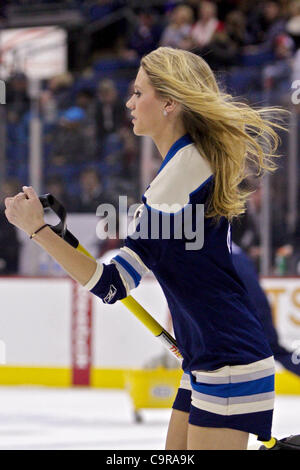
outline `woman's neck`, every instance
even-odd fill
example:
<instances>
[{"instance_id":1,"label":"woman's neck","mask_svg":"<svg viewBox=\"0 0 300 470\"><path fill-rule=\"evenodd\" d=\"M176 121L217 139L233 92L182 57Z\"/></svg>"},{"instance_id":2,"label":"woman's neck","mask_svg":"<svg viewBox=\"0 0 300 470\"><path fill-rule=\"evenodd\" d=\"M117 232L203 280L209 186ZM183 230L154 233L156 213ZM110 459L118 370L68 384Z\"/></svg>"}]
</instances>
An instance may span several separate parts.
<instances>
[{"instance_id":1,"label":"woman's neck","mask_svg":"<svg viewBox=\"0 0 300 470\"><path fill-rule=\"evenodd\" d=\"M171 129L167 132L164 130L161 134L154 137L152 137L155 144L163 160L166 156L169 150L174 143L180 138L187 133L185 129L182 125L180 125L175 128Z\"/></svg>"}]
</instances>

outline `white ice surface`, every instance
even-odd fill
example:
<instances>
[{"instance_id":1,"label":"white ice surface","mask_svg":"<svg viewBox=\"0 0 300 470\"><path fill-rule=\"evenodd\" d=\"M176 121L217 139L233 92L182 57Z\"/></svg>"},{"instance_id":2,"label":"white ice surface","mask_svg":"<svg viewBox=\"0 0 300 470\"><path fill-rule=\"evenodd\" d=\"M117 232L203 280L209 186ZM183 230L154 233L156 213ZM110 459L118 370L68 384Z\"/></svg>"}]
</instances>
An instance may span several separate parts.
<instances>
[{"instance_id":1,"label":"white ice surface","mask_svg":"<svg viewBox=\"0 0 300 470\"><path fill-rule=\"evenodd\" d=\"M125 391L78 388L79 389L61 389L37 387L0 387L0 450L72 450L98 449L113 450L163 450L170 413L170 409L142 410L143 421L136 424L131 399ZM277 396L274 416L273 435L279 438L300 433L300 396L282 396ZM254 448L258 445L255 436L250 436L249 447Z\"/></svg>"}]
</instances>

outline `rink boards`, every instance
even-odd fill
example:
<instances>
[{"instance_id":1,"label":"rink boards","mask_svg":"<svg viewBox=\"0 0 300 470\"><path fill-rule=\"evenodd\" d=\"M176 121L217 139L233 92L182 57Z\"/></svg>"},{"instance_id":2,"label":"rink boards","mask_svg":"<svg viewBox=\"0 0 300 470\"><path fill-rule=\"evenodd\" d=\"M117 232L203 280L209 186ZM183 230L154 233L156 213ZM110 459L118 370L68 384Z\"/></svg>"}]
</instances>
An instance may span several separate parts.
<instances>
[{"instance_id":1,"label":"rink boards","mask_svg":"<svg viewBox=\"0 0 300 470\"><path fill-rule=\"evenodd\" d=\"M164 353L164 348L152 335L120 302L113 305L105 305L99 299L84 291L75 283L68 278L34 278L15 277L0 279L1 310L0 321L0 384L32 384L54 386L87 385L98 387L124 387L127 370L142 369ZM282 278L263 278L262 283L272 305L274 320L282 344L294 350L293 360L300 361L300 278ZM132 295L167 329L169 325L167 305L160 287L151 276L143 280L139 288L132 291ZM300 393L300 379L286 372L278 370L276 384L278 393Z\"/></svg>"}]
</instances>

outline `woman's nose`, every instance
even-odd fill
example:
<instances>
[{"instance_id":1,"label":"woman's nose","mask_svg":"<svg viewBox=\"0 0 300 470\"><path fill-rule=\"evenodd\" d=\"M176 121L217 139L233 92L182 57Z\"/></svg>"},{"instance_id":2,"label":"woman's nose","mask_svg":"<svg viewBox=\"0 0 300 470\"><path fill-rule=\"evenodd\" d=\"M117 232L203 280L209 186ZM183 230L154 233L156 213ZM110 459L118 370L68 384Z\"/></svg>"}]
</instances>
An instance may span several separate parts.
<instances>
[{"instance_id":1,"label":"woman's nose","mask_svg":"<svg viewBox=\"0 0 300 470\"><path fill-rule=\"evenodd\" d=\"M134 108L133 107L133 102L132 100L133 96L129 97L129 98L126 103L126 107L130 109Z\"/></svg>"},{"instance_id":2,"label":"woman's nose","mask_svg":"<svg viewBox=\"0 0 300 470\"><path fill-rule=\"evenodd\" d=\"M126 107L130 108L128 107L130 107L131 96L129 96L126 102Z\"/></svg>"}]
</instances>

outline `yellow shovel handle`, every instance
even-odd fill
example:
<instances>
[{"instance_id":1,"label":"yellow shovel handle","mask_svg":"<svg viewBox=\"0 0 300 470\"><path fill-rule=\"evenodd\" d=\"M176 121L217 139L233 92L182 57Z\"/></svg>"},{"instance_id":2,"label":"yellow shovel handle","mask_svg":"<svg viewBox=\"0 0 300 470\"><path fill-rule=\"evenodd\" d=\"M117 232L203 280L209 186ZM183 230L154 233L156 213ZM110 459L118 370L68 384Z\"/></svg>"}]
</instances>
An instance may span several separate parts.
<instances>
[{"instance_id":1,"label":"yellow shovel handle","mask_svg":"<svg viewBox=\"0 0 300 470\"><path fill-rule=\"evenodd\" d=\"M153 317L130 295L125 298L119 301L123 302L122 303L148 330L164 344L177 359L181 361L183 359L179 350L175 340ZM95 258L79 243L76 249L87 256L93 259Z\"/></svg>"}]
</instances>

